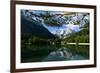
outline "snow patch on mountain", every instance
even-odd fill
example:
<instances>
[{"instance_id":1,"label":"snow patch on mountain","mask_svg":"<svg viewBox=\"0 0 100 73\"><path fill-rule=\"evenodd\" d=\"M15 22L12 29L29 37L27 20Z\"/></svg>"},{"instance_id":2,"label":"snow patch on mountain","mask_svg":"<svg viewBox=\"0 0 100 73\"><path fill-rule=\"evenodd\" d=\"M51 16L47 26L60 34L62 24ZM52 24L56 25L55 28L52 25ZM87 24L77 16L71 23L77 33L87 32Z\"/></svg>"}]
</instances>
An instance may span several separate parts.
<instances>
[{"instance_id":1,"label":"snow patch on mountain","mask_svg":"<svg viewBox=\"0 0 100 73\"><path fill-rule=\"evenodd\" d=\"M63 38L69 34L72 34L73 32L77 32L81 30L81 27L88 23L89 23L90 17L89 19L89 14L85 13L77 13L65 16L67 15L65 15L62 17L56 16L51 18L52 21L52 19L55 20L60 21L61 24L62 22L61 26L53 26L47 25L44 21L44 20L40 15L42 14L43 15L47 12L45 11L41 11L27 10L29 11L22 10L24 15L25 16L31 18L33 20L37 21L43 25L41 26L43 26L47 29L53 34L59 36L61 38ZM51 14L49 15L60 13L58 14L62 13L61 14L64 12L51 12L53 11L49 12ZM33 13L37 15L39 16L35 16L33 15L32 17L31 13Z\"/></svg>"}]
</instances>

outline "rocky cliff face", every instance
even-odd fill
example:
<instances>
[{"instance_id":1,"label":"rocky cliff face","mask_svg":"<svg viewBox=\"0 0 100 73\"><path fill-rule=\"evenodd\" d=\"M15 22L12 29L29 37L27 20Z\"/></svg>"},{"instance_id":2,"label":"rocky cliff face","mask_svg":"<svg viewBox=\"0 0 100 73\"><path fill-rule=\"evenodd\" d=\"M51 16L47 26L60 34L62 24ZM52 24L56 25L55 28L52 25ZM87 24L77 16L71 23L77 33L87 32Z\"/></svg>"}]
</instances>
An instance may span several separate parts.
<instances>
[{"instance_id":1,"label":"rocky cliff face","mask_svg":"<svg viewBox=\"0 0 100 73\"><path fill-rule=\"evenodd\" d=\"M89 24L89 19L90 21L89 14L87 13L79 13L75 12L77 13L73 12L75 13L69 12L63 12L59 11L61 12L57 11L59 12L55 11L43 11L27 10L23 10L21 11L22 15L21 22L22 33L31 33L33 35L40 36L40 35L44 37L43 35L45 35L45 37L53 37L58 36L59 38L63 38L70 34L77 32L78 32L83 29L82 28L82 27L90 25Z\"/></svg>"}]
</instances>

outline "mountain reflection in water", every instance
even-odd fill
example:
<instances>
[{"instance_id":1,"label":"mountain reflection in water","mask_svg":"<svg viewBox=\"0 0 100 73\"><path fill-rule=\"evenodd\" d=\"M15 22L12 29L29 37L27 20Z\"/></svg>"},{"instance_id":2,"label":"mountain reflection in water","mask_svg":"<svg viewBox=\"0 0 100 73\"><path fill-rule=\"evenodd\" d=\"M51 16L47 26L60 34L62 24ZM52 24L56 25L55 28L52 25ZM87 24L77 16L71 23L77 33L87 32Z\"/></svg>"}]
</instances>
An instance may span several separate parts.
<instances>
[{"instance_id":1,"label":"mountain reflection in water","mask_svg":"<svg viewBox=\"0 0 100 73\"><path fill-rule=\"evenodd\" d=\"M50 61L55 60L55 61L58 60L59 62L59 58L61 60L71 60L80 59L84 59L84 57L80 55L77 54L73 55L75 54L71 54L73 53L65 49L67 48L64 47L62 48L60 48L56 51L51 52L44 60L44 61L48 60L52 60Z\"/></svg>"},{"instance_id":2,"label":"mountain reflection in water","mask_svg":"<svg viewBox=\"0 0 100 73\"><path fill-rule=\"evenodd\" d=\"M86 45L86 46L81 45L83 46L68 45L67 46L63 46L59 47L55 46L43 46L45 47L41 46L32 46L24 47L26 46L22 47L21 52L21 62L24 62L22 63L27 62L39 62L54 61L60 61L75 60L84 60L89 59L89 46Z\"/></svg>"}]
</instances>

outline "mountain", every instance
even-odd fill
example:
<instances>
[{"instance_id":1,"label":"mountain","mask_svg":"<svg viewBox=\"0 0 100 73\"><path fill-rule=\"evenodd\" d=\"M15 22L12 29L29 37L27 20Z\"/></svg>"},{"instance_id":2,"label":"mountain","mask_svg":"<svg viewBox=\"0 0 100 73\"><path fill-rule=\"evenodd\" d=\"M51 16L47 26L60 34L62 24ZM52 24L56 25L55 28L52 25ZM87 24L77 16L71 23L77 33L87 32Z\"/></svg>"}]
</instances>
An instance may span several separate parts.
<instances>
[{"instance_id":1,"label":"mountain","mask_svg":"<svg viewBox=\"0 0 100 73\"><path fill-rule=\"evenodd\" d=\"M78 42L85 43L89 43L89 29L87 28L85 29L83 29L78 32L74 33L64 39L67 40L69 42Z\"/></svg>"},{"instance_id":2,"label":"mountain","mask_svg":"<svg viewBox=\"0 0 100 73\"><path fill-rule=\"evenodd\" d=\"M65 38L67 35L72 34L75 32L79 32L81 29L86 28L89 24L89 14L87 13L76 13L67 15L63 15L58 12L42 11L22 10L21 13L22 11L21 15L22 15L21 21L21 25L22 33L29 34L31 34L38 37L49 38L54 38L55 36L59 38ZM52 13L56 13L57 15L57 13L63 16L55 15L50 14Z\"/></svg>"},{"instance_id":3,"label":"mountain","mask_svg":"<svg viewBox=\"0 0 100 73\"><path fill-rule=\"evenodd\" d=\"M56 37L47 30L49 29L47 29L40 23L27 17L22 14L21 17L21 35L27 34L35 36L35 37L46 38L51 39L49 38L54 38Z\"/></svg>"}]
</instances>

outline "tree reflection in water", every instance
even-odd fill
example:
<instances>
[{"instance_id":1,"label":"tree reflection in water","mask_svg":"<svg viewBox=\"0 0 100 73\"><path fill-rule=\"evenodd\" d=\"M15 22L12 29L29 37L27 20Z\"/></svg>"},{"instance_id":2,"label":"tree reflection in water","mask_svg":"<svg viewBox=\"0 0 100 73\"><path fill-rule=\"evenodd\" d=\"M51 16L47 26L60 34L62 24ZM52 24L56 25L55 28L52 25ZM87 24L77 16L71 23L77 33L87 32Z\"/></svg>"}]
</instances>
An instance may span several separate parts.
<instances>
[{"instance_id":1,"label":"tree reflection in water","mask_svg":"<svg viewBox=\"0 0 100 73\"><path fill-rule=\"evenodd\" d=\"M34 46L26 48L27 47L22 48L21 53L21 62L39 62L54 61L60 61L75 60L84 60L89 59L89 46L82 46L84 45L80 46L70 45L71 46L66 45L68 46L63 46L59 47L55 46L44 46L46 47L40 46Z\"/></svg>"}]
</instances>

